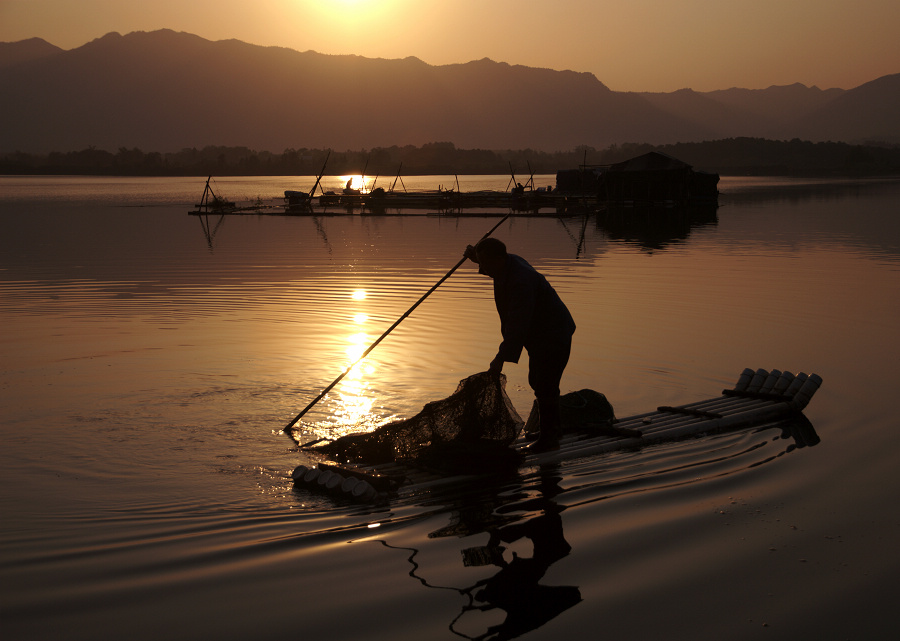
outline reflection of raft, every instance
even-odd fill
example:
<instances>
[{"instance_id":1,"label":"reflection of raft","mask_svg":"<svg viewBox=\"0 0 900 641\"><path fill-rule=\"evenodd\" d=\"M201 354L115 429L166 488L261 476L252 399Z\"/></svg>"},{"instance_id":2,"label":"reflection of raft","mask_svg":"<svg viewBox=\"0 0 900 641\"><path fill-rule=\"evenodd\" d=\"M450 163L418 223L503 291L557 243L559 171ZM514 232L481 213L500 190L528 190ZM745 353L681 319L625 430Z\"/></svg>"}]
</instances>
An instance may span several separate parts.
<instances>
[{"instance_id":1,"label":"reflection of raft","mask_svg":"<svg viewBox=\"0 0 900 641\"><path fill-rule=\"evenodd\" d=\"M537 455L527 455L525 438L519 439L513 446L521 455L518 466L523 467L593 456L613 451L631 449L696 436L755 426L797 417L808 404L823 381L818 375L794 374L788 372L745 369L733 390L723 390L721 397L674 407L662 406L651 412L616 420L613 425L590 424L563 437L560 450ZM401 462L376 465L345 464L323 461L315 467L297 466L292 475L296 486L329 492L358 500L371 501L385 498L400 490L422 488L458 478ZM804 445L813 445L818 441L813 429L807 434L795 437Z\"/></svg>"}]
</instances>

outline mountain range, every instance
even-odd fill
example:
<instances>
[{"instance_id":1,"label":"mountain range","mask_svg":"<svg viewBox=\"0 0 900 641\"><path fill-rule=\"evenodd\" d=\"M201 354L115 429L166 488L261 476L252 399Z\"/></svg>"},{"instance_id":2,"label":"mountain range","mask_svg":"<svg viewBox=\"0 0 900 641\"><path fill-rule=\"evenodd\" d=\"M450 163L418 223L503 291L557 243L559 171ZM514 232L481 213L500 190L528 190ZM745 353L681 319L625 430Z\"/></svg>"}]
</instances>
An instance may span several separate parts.
<instances>
[{"instance_id":1,"label":"mountain range","mask_svg":"<svg viewBox=\"0 0 900 641\"><path fill-rule=\"evenodd\" d=\"M43 153L87 148L168 151L212 145L241 146L278 153L289 148L357 149L451 141L459 148L558 151L626 143L670 144L736 137L900 143L900 73L882 77L852 89L821 89L798 84L755 90L734 88L709 92L636 93L612 91L591 73L533 68L485 59L434 67L414 57L388 60L253 45L235 40L211 41L187 33L162 30L153 32L111 33L75 49L63 50L38 38L0 45L0 81L5 97L0 103L0 152Z\"/></svg>"}]
</instances>

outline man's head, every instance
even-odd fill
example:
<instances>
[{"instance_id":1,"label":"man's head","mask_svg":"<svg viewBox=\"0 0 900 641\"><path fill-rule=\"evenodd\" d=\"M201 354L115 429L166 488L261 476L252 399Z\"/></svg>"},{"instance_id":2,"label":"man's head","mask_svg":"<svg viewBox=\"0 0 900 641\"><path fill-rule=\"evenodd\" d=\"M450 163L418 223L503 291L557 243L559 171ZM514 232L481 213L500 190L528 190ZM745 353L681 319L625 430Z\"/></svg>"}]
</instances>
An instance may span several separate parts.
<instances>
[{"instance_id":1,"label":"man's head","mask_svg":"<svg viewBox=\"0 0 900 641\"><path fill-rule=\"evenodd\" d=\"M495 278L503 273L505 269L507 260L507 252L505 244L501 241L494 238L490 237L481 240L476 246L476 251L479 264L482 272L490 277Z\"/></svg>"}]
</instances>

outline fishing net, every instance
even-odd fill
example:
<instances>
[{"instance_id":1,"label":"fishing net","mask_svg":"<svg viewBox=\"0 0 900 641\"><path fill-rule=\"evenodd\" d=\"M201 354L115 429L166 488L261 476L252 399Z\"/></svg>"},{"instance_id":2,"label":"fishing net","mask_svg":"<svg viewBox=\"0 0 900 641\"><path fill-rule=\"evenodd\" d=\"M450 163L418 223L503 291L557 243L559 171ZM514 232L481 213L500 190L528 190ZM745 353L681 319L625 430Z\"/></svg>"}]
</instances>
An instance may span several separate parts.
<instances>
[{"instance_id":1,"label":"fishing net","mask_svg":"<svg viewBox=\"0 0 900 641\"><path fill-rule=\"evenodd\" d=\"M524 424L505 392L506 376L495 376L484 371L462 380L453 394L447 398L430 402L416 415L408 419L392 422L367 433L344 436L332 442L310 448L340 462L364 462L368 464L385 463L399 460L410 461L431 467L450 469L479 465L481 461L490 460L496 464L498 456L502 458L513 451L509 448Z\"/></svg>"},{"instance_id":2,"label":"fishing net","mask_svg":"<svg viewBox=\"0 0 900 641\"><path fill-rule=\"evenodd\" d=\"M604 394L590 389L583 389L578 391L562 395L559 402L559 425L561 433L600 431L613 425L616 421L614 409ZM539 432L540 428L540 413L537 401L535 401L525 425L525 432L531 434Z\"/></svg>"}]
</instances>

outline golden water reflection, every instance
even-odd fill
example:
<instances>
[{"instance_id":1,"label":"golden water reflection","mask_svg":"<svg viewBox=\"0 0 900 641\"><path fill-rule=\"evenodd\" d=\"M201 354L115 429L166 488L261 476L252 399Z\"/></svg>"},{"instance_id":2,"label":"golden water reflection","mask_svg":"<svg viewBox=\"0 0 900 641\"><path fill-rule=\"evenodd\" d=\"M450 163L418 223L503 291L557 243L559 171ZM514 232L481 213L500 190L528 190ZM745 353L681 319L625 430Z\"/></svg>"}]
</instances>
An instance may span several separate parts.
<instances>
[{"instance_id":1,"label":"golden water reflection","mask_svg":"<svg viewBox=\"0 0 900 641\"><path fill-rule=\"evenodd\" d=\"M345 351L350 358L352 363L359 359L365 351L369 344L369 337L367 333L363 332L358 333L347 336L347 341L349 344ZM358 370L358 366L353 368Z\"/></svg>"},{"instance_id":2,"label":"golden water reflection","mask_svg":"<svg viewBox=\"0 0 900 641\"><path fill-rule=\"evenodd\" d=\"M385 417L373 410L376 400L372 392L372 383L376 368L372 363L359 359L374 341L373 337L365 331L365 326L369 321L369 315L363 311L353 311L348 316L348 324L335 329L338 331L351 329L351 333L347 334L345 339L346 345L345 350L348 360L344 367L349 369L337 392L331 400L332 406L328 419L317 424L321 431L330 438L334 438L362 431L370 431L391 417ZM354 289L349 294L349 298L355 302L367 301L368 293L365 289Z\"/></svg>"},{"instance_id":3,"label":"golden water reflection","mask_svg":"<svg viewBox=\"0 0 900 641\"><path fill-rule=\"evenodd\" d=\"M350 175L341 176L337 178L344 188L342 189L357 190L361 193L369 193L372 185L367 182L366 177L360 174Z\"/></svg>"}]
</instances>

